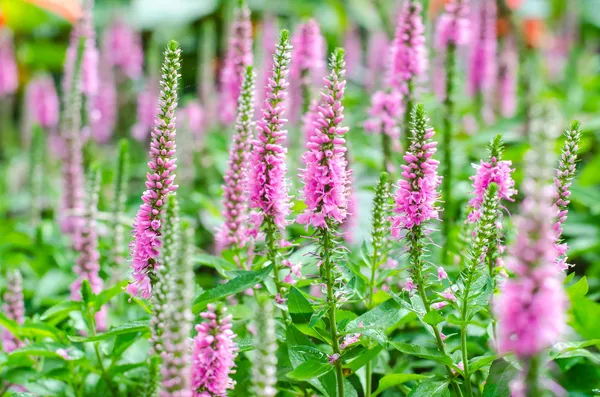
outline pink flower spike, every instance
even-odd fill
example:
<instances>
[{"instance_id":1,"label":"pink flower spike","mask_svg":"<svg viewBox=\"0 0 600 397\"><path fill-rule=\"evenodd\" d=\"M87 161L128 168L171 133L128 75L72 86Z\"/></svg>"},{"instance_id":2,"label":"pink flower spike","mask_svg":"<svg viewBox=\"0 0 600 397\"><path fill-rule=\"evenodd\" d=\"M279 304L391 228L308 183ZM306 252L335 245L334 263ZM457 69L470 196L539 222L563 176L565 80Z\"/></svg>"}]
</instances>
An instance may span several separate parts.
<instances>
[{"instance_id":1,"label":"pink flower spike","mask_svg":"<svg viewBox=\"0 0 600 397\"><path fill-rule=\"evenodd\" d=\"M444 301L440 302L436 302L430 305L433 310L439 310L443 308L448 305L448 302Z\"/></svg>"},{"instance_id":2,"label":"pink flower spike","mask_svg":"<svg viewBox=\"0 0 600 397\"><path fill-rule=\"evenodd\" d=\"M226 125L233 122L236 112L236 104L241 91L244 73L247 66L251 65L253 60L252 47L252 25L250 19L250 10L243 1L240 6L235 9L233 20L231 27L228 47L224 63L221 69L220 80L220 109L219 114L221 122Z\"/></svg>"},{"instance_id":3,"label":"pink flower spike","mask_svg":"<svg viewBox=\"0 0 600 397\"><path fill-rule=\"evenodd\" d=\"M22 286L22 278L20 272L17 270L8 271L7 278L7 289L3 297L4 303L2 307L2 311L8 319L14 321L18 324L23 324L25 317L25 310ZM23 342L10 332L8 329L2 328L1 333L2 347L5 353L9 353L18 348L23 346Z\"/></svg>"},{"instance_id":4,"label":"pink flower spike","mask_svg":"<svg viewBox=\"0 0 600 397\"><path fill-rule=\"evenodd\" d=\"M443 267L441 267L441 266L437 268L437 273L438 281L441 282L445 279L448 279L448 276L446 272Z\"/></svg>"},{"instance_id":5,"label":"pink flower spike","mask_svg":"<svg viewBox=\"0 0 600 397\"><path fill-rule=\"evenodd\" d=\"M403 291L407 291L408 293L412 295L413 292L416 288L416 286L413 281L411 277L407 278Z\"/></svg>"},{"instance_id":6,"label":"pink flower spike","mask_svg":"<svg viewBox=\"0 0 600 397\"><path fill-rule=\"evenodd\" d=\"M0 31L0 98L14 94L17 90L19 82L18 75L18 70L14 52L12 32L7 28L1 28Z\"/></svg>"}]
</instances>

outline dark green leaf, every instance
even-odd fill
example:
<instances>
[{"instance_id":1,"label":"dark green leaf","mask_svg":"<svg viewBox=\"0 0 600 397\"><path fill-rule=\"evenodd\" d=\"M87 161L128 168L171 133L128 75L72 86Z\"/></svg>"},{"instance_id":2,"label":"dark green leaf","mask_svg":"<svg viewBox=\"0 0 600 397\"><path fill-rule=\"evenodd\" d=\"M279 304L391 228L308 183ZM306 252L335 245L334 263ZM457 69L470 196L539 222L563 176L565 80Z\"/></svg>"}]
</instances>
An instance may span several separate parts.
<instances>
[{"instance_id":1,"label":"dark green leaf","mask_svg":"<svg viewBox=\"0 0 600 397\"><path fill-rule=\"evenodd\" d=\"M74 342L91 342L95 341L104 340L114 336L131 333L138 333L136 332L148 333L149 331L148 321L141 320L143 321L136 321L130 322L114 328L109 331L105 333L94 336L69 336L69 339Z\"/></svg>"},{"instance_id":2,"label":"dark green leaf","mask_svg":"<svg viewBox=\"0 0 600 397\"><path fill-rule=\"evenodd\" d=\"M288 300L288 309L295 323L305 323L309 322L314 311L311 305L305 296L296 288L292 286L289 293Z\"/></svg>"},{"instance_id":3,"label":"dark green leaf","mask_svg":"<svg viewBox=\"0 0 600 397\"><path fill-rule=\"evenodd\" d=\"M422 358L438 362L447 365L452 365L452 359L448 356L443 354L438 351L425 348L418 345L399 342L392 342L391 345L398 350L404 353L416 356Z\"/></svg>"},{"instance_id":4,"label":"dark green leaf","mask_svg":"<svg viewBox=\"0 0 600 397\"><path fill-rule=\"evenodd\" d=\"M194 256L194 260L196 263L216 269L218 273L224 277L228 277L227 272L239 269L238 267L232 263L220 257L215 256L203 253L201 253Z\"/></svg>"},{"instance_id":5,"label":"dark green leaf","mask_svg":"<svg viewBox=\"0 0 600 397\"><path fill-rule=\"evenodd\" d=\"M248 271L224 284L222 284L203 293L195 300L193 307L193 312L196 314L205 308L207 304L224 298L228 296L242 292L249 288L253 287L261 282L272 272L273 266L272 264L257 271Z\"/></svg>"},{"instance_id":6,"label":"dark green leaf","mask_svg":"<svg viewBox=\"0 0 600 397\"><path fill-rule=\"evenodd\" d=\"M518 369L504 359L500 359L493 362L483 391L483 397L510 397L511 393L509 383L518 375Z\"/></svg>"},{"instance_id":7,"label":"dark green leaf","mask_svg":"<svg viewBox=\"0 0 600 397\"><path fill-rule=\"evenodd\" d=\"M327 362L317 361L313 360L309 360L304 362L298 366L290 372L285 375L292 380L301 381L306 381L311 379L318 378L323 375L331 371L335 367Z\"/></svg>"},{"instance_id":8,"label":"dark green leaf","mask_svg":"<svg viewBox=\"0 0 600 397\"><path fill-rule=\"evenodd\" d=\"M497 356L493 355L489 356L482 356L476 357L470 360L469 361L469 365L470 373L472 373L476 372L476 371L497 359Z\"/></svg>"},{"instance_id":9,"label":"dark green leaf","mask_svg":"<svg viewBox=\"0 0 600 397\"><path fill-rule=\"evenodd\" d=\"M128 283L128 281L123 281L110 288L104 290L97 295L95 302L95 308L98 312L102 307L105 304L115 297L124 292L124 290Z\"/></svg>"},{"instance_id":10,"label":"dark green leaf","mask_svg":"<svg viewBox=\"0 0 600 397\"><path fill-rule=\"evenodd\" d=\"M365 313L353 320L347 325L346 329L353 329L357 328L361 325L366 328L380 328L385 330L393 326L401 320L408 312L394 299L390 299L380 305Z\"/></svg>"},{"instance_id":11,"label":"dark green leaf","mask_svg":"<svg viewBox=\"0 0 600 397\"><path fill-rule=\"evenodd\" d=\"M414 387L408 395L408 397L450 397L450 392L448 388L448 382L424 382Z\"/></svg>"},{"instance_id":12,"label":"dark green leaf","mask_svg":"<svg viewBox=\"0 0 600 397\"><path fill-rule=\"evenodd\" d=\"M380 379L378 387L371 397L375 397L385 390L393 387L410 381L425 379L429 377L425 375L413 374L389 374Z\"/></svg>"}]
</instances>

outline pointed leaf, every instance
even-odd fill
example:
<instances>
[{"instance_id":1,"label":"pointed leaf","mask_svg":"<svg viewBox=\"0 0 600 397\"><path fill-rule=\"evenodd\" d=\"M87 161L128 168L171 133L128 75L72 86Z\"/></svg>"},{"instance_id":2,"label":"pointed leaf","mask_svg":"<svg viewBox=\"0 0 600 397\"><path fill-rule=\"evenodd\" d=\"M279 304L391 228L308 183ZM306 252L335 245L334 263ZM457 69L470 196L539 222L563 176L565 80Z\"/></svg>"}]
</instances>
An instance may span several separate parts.
<instances>
[{"instance_id":1,"label":"pointed leaf","mask_svg":"<svg viewBox=\"0 0 600 397\"><path fill-rule=\"evenodd\" d=\"M429 377L425 375L413 374L390 374L385 376L379 380L379 384L377 389L372 395L372 397L375 397L385 390L404 383L415 380L420 380Z\"/></svg>"}]
</instances>

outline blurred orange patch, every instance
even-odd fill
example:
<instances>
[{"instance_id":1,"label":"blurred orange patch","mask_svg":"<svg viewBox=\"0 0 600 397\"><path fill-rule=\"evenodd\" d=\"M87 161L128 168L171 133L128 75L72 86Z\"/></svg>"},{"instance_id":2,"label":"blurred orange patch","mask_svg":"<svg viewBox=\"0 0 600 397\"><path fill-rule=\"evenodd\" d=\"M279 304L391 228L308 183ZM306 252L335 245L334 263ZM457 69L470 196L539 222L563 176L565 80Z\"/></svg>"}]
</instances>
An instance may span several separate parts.
<instances>
[{"instance_id":1,"label":"blurred orange patch","mask_svg":"<svg viewBox=\"0 0 600 397\"><path fill-rule=\"evenodd\" d=\"M25 0L25 1L36 5L60 16L73 23L80 17L82 12L80 4L77 0Z\"/></svg>"},{"instance_id":2,"label":"blurred orange patch","mask_svg":"<svg viewBox=\"0 0 600 397\"><path fill-rule=\"evenodd\" d=\"M431 0L429 3L429 7L428 14L430 19L433 19L439 15L443 9L444 5L450 1L448 0Z\"/></svg>"},{"instance_id":3,"label":"blurred orange patch","mask_svg":"<svg viewBox=\"0 0 600 397\"><path fill-rule=\"evenodd\" d=\"M524 37L526 42L529 47L534 48L539 48L542 42L545 32L545 24L544 20L540 19L523 19L523 27Z\"/></svg>"},{"instance_id":4,"label":"blurred orange patch","mask_svg":"<svg viewBox=\"0 0 600 397\"><path fill-rule=\"evenodd\" d=\"M506 3L509 8L513 10L519 9L522 4L523 4L523 0L506 0Z\"/></svg>"}]
</instances>

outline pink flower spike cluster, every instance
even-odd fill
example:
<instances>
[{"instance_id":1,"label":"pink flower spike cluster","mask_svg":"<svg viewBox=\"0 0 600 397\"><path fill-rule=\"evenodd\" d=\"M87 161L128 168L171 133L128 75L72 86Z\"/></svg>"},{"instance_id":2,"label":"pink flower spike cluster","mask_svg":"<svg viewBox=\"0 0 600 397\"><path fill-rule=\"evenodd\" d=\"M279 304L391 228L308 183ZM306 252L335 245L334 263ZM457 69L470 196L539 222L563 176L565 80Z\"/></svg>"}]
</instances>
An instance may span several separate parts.
<instances>
[{"instance_id":1,"label":"pink flower spike cluster","mask_svg":"<svg viewBox=\"0 0 600 397\"><path fill-rule=\"evenodd\" d=\"M472 35L474 39L470 47L470 51L468 69L468 93L472 96L491 93L494 87L496 79L497 36L496 17L496 0L480 0L473 8L471 13L473 30Z\"/></svg>"},{"instance_id":2,"label":"pink flower spike cluster","mask_svg":"<svg viewBox=\"0 0 600 397\"><path fill-rule=\"evenodd\" d=\"M109 141L113 133L117 120L118 107L117 98L117 88L114 79L113 71L104 64L101 71L102 83L92 101L92 111L90 121L93 140L99 143L105 143Z\"/></svg>"},{"instance_id":3,"label":"pink flower spike cluster","mask_svg":"<svg viewBox=\"0 0 600 397\"><path fill-rule=\"evenodd\" d=\"M26 100L28 116L28 123L31 125L37 125L47 130L53 130L58 126L59 116L59 100L54 82L51 76L47 74L37 75L27 86L26 93Z\"/></svg>"},{"instance_id":4,"label":"pink flower spike cluster","mask_svg":"<svg viewBox=\"0 0 600 397\"><path fill-rule=\"evenodd\" d=\"M176 190L178 186L174 184L176 165L175 155L176 151L175 112L177 106L180 59L181 50L177 42L171 40L164 54L165 58L162 68L161 92L159 102L159 113L155 121L155 127L151 134L149 170L145 184L147 189L142 196L143 203L136 216L132 233L133 239L130 244L132 259L132 274L133 280L127 288L129 293L146 298L151 296L152 284L151 279L154 275L161 243L161 215L166 196Z\"/></svg>"},{"instance_id":5,"label":"pink flower spike cluster","mask_svg":"<svg viewBox=\"0 0 600 397\"><path fill-rule=\"evenodd\" d=\"M404 1L398 16L395 38L392 43L391 54L391 67L389 75L387 77L389 81L387 85L394 88L404 95L409 94L411 82L416 79L423 78L428 65L427 54L425 44L425 28L423 23L421 14L422 6L418 0Z\"/></svg>"},{"instance_id":6,"label":"pink flower spike cluster","mask_svg":"<svg viewBox=\"0 0 600 397\"><path fill-rule=\"evenodd\" d=\"M437 54L435 62L436 66L434 73L434 90L439 100L444 100L446 96L446 72L445 72L448 46L460 47L464 46L470 42L471 22L469 19L469 9L467 5L467 0L451 0L446 3L444 11L437 22L434 39L434 44Z\"/></svg>"},{"instance_id":7,"label":"pink flower spike cluster","mask_svg":"<svg viewBox=\"0 0 600 397\"><path fill-rule=\"evenodd\" d=\"M23 324L24 321L25 311L24 301L22 287L22 278L20 272L17 270L7 272L7 290L3 297L5 303L3 304L2 309L7 318L14 321L18 324ZM2 348L5 353L9 353L18 348L23 346L23 342L6 329L0 327L1 331Z\"/></svg>"},{"instance_id":8,"label":"pink flower spike cluster","mask_svg":"<svg viewBox=\"0 0 600 397\"><path fill-rule=\"evenodd\" d=\"M228 167L224 179L223 209L222 214L225 221L218 231L215 240L218 251L228 248L240 249L245 246L248 238L248 193L247 188L251 146L252 130L254 126L252 115L254 104L254 74L253 69L250 65L246 71L241 94L238 100L238 113L232 145L229 152Z\"/></svg>"},{"instance_id":9,"label":"pink flower spike cluster","mask_svg":"<svg viewBox=\"0 0 600 397\"><path fill-rule=\"evenodd\" d=\"M411 229L415 226L419 226L428 221L438 219L438 209L435 204L439 197L437 190L442 180L437 171L439 162L432 158L436 151L437 142L432 140L435 133L433 129L428 126L428 119L425 114L424 108L420 103L413 111L411 124L412 136L411 145L403 158L407 162L402 167L402 177L399 181L395 197L395 206L394 211L396 215L392 217L391 233L393 237L397 238L401 237L401 231Z\"/></svg>"},{"instance_id":10,"label":"pink flower spike cluster","mask_svg":"<svg viewBox=\"0 0 600 397\"><path fill-rule=\"evenodd\" d=\"M219 112L220 120L223 124L231 124L235 118L237 101L240 94L245 70L247 66L251 65L253 61L252 46L252 25L250 19L250 11L243 0L240 5L235 10L234 19L231 28L229 43L225 59L224 64L221 70L220 81L220 108Z\"/></svg>"},{"instance_id":11,"label":"pink flower spike cluster","mask_svg":"<svg viewBox=\"0 0 600 397\"><path fill-rule=\"evenodd\" d=\"M476 170L476 175L471 177L473 189L472 195L474 196L468 203L472 210L469 214L467 221L473 223L477 222L481 215L481 206L483 202L485 193L492 182L498 185L498 195L501 200L514 201L513 197L518 191L514 188L515 183L511 176L514 171L511 167L513 162L506 160L498 160L495 156L491 156L490 160L486 162L482 160L479 165L473 165Z\"/></svg>"},{"instance_id":12,"label":"pink flower spike cluster","mask_svg":"<svg viewBox=\"0 0 600 397\"><path fill-rule=\"evenodd\" d=\"M83 93L91 100L97 93L99 85L98 65L99 59L99 53L96 46L95 30L93 24L93 14L94 0L85 0L84 2L82 19L80 27L82 35L85 39L82 62L81 75L81 88Z\"/></svg>"},{"instance_id":13,"label":"pink flower spike cluster","mask_svg":"<svg viewBox=\"0 0 600 397\"><path fill-rule=\"evenodd\" d=\"M321 32L319 25L315 19L311 19L305 23L298 26L295 31L291 41L293 46L292 61L290 72L290 79L292 83L290 90L291 101L290 114L290 118L293 122L299 119L303 107L307 107L309 98L303 96L310 92L311 87L319 84L325 70L326 44Z\"/></svg>"},{"instance_id":14,"label":"pink flower spike cluster","mask_svg":"<svg viewBox=\"0 0 600 397\"><path fill-rule=\"evenodd\" d=\"M139 141L145 141L154 124L154 121L157 114L158 104L158 81L154 78L149 78L143 89L137 96L137 123L132 127L131 134L133 138Z\"/></svg>"},{"instance_id":15,"label":"pink flower spike cluster","mask_svg":"<svg viewBox=\"0 0 600 397\"><path fill-rule=\"evenodd\" d=\"M500 104L500 111L503 117L508 118L513 117L517 109L518 77L519 59L515 36L510 36L505 38L500 57L498 89Z\"/></svg>"},{"instance_id":16,"label":"pink flower spike cluster","mask_svg":"<svg viewBox=\"0 0 600 397\"><path fill-rule=\"evenodd\" d=\"M250 171L249 182L250 207L257 211L258 216L253 217L255 230L259 228L265 217L270 218L277 228L284 229L286 222L286 217L290 211L290 205L286 178L287 174L286 158L287 150L283 145L287 138L287 131L281 127L288 121L284 116L285 107L284 106L287 95L289 66L291 50L289 31L283 29L273 59L273 68L267 91L262 114L263 118L257 122L257 137L252 143L253 148Z\"/></svg>"},{"instance_id":17,"label":"pink flower spike cluster","mask_svg":"<svg viewBox=\"0 0 600 397\"><path fill-rule=\"evenodd\" d=\"M555 172L553 180L555 188L555 194L553 203L556 214L553 228L556 240L555 245L558 257L557 264L560 270L567 270L569 266L567 262L567 256L566 254L568 247L567 243L562 242L562 226L567 218L571 192L570 187L576 171L577 154L579 149L579 142L581 138L581 128L579 122L574 122L570 128L564 132L566 139L562 151L558 167Z\"/></svg>"},{"instance_id":18,"label":"pink flower spike cluster","mask_svg":"<svg viewBox=\"0 0 600 397\"><path fill-rule=\"evenodd\" d=\"M539 133L533 137L532 146L525 168L527 173L523 187L525 198L521 206L521 215L516 222L517 236L508 250L507 268L513 272L514 276L506 281L494 306L498 321L498 349L500 353L514 352L519 359L531 358L558 341L565 330L565 310L567 302L563 285L563 274L556 269L557 252L554 248L555 236L552 224L555 213L552 208L553 188L547 183L551 177L551 162L548 158L551 152L549 140Z\"/></svg>"},{"instance_id":19,"label":"pink flower spike cluster","mask_svg":"<svg viewBox=\"0 0 600 397\"><path fill-rule=\"evenodd\" d=\"M105 32L103 39L103 55L110 67L116 68L125 76L130 79L137 79L142 76L143 70L144 54L140 34L135 31L130 25L126 23L120 18L116 18Z\"/></svg>"},{"instance_id":20,"label":"pink flower spike cluster","mask_svg":"<svg viewBox=\"0 0 600 397\"><path fill-rule=\"evenodd\" d=\"M236 336L232 331L231 316L224 316L225 309L217 310L214 305L208 305L206 312L201 313L201 317L206 321L195 326L197 333L193 341L192 366L192 379L193 397L200 397L226 396L228 390L233 389L235 383L230 376L234 372L235 363L234 361L238 353L238 347L234 340Z\"/></svg>"},{"instance_id":21,"label":"pink flower spike cluster","mask_svg":"<svg viewBox=\"0 0 600 397\"><path fill-rule=\"evenodd\" d=\"M14 52L12 32L5 28L1 28L0 31L0 98L3 97L14 94L17 90L18 86L18 71Z\"/></svg>"},{"instance_id":22,"label":"pink flower spike cluster","mask_svg":"<svg viewBox=\"0 0 600 397\"><path fill-rule=\"evenodd\" d=\"M342 223L348 215L349 188L351 171L347 169L347 162L345 156L346 149L344 136L350 128L341 126L344 116L342 103L346 82L344 78L345 73L344 50L338 47L334 52L331 58L331 71L329 76L324 79L325 87L321 95L322 101L319 107L319 116L315 124L316 130L307 145L307 149L302 158L306 167L302 170L301 177L304 185L303 190L304 201L307 207L304 212L298 216L297 222L306 226L311 225L316 228L327 228L333 223Z\"/></svg>"},{"instance_id":23,"label":"pink flower spike cluster","mask_svg":"<svg viewBox=\"0 0 600 397\"><path fill-rule=\"evenodd\" d=\"M399 140L400 134L399 121L404 111L402 100L402 96L398 91L394 90L387 92L379 90L373 95L371 101L371 106L369 113L370 118L365 122L364 127L367 132L375 134L384 134L390 137L395 150L399 150Z\"/></svg>"}]
</instances>

